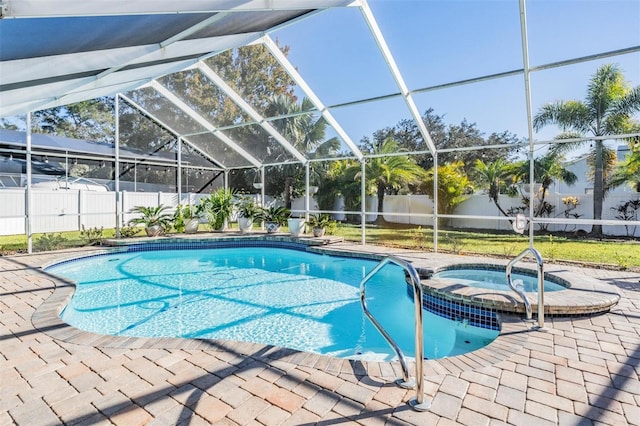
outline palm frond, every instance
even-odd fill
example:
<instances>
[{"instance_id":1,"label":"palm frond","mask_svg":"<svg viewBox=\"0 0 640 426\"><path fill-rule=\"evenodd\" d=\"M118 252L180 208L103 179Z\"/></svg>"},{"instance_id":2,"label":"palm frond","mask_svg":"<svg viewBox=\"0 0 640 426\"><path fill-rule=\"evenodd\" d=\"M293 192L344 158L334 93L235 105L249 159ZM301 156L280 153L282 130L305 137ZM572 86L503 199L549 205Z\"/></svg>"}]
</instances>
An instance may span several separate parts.
<instances>
[{"instance_id":1,"label":"palm frond","mask_svg":"<svg viewBox=\"0 0 640 426\"><path fill-rule=\"evenodd\" d=\"M592 119L587 105L579 101L573 100L567 101L560 101L543 105L534 117L533 122L534 129L538 131L542 128L548 125L554 124L560 127L563 131L572 130L579 133L584 133L589 130Z\"/></svg>"},{"instance_id":2,"label":"palm frond","mask_svg":"<svg viewBox=\"0 0 640 426\"><path fill-rule=\"evenodd\" d=\"M615 100L611 107L611 113L615 114L632 115L635 113L640 111L640 86L631 89L630 91L620 98Z\"/></svg>"},{"instance_id":3,"label":"palm frond","mask_svg":"<svg viewBox=\"0 0 640 426\"><path fill-rule=\"evenodd\" d=\"M623 162L619 164L607 183L607 188L614 188L622 185L626 183L640 193L640 150L636 150L631 153Z\"/></svg>"},{"instance_id":4,"label":"palm frond","mask_svg":"<svg viewBox=\"0 0 640 426\"><path fill-rule=\"evenodd\" d=\"M563 155L585 144L588 141L577 141L575 142L565 142L552 144L548 150L555 155ZM577 139L583 137L583 135L579 133L575 132L564 132L554 137L555 140Z\"/></svg>"},{"instance_id":5,"label":"palm frond","mask_svg":"<svg viewBox=\"0 0 640 426\"><path fill-rule=\"evenodd\" d=\"M617 98L623 95L624 85L624 80L621 72L617 65L613 64L605 64L597 69L596 73L592 76L587 89L587 103L593 117L604 117L606 114L612 101Z\"/></svg>"}]
</instances>

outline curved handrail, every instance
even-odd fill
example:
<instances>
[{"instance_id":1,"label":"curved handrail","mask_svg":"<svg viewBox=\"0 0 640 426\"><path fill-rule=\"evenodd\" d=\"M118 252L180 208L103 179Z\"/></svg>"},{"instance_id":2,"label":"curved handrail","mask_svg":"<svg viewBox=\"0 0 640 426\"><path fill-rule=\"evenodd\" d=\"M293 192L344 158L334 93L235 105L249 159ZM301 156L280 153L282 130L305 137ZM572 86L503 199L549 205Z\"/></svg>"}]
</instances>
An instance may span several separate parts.
<instances>
[{"instance_id":1,"label":"curved handrail","mask_svg":"<svg viewBox=\"0 0 640 426\"><path fill-rule=\"evenodd\" d=\"M402 368L402 379L398 379L396 383L405 388L411 388L416 387L416 398L409 401L409 405L417 411L424 411L428 409L430 405L429 401L424 401L424 389L423 366L424 351L423 336L423 312L422 308L423 294L421 282L418 274L414 267L408 262L395 256L389 256L384 259L370 272L362 279L360 286L360 300L364 312L374 325L397 354ZM379 271L389 263L393 263L403 268L410 276L413 288L415 312L415 353L416 379L410 377L404 354L400 348L382 326L371 313L367 307L365 291L367 282Z\"/></svg>"},{"instance_id":2,"label":"curved handrail","mask_svg":"<svg viewBox=\"0 0 640 426\"><path fill-rule=\"evenodd\" d=\"M532 317L532 311L531 304L522 287L514 284L512 279L511 272L513 266L528 254L533 254L537 263L538 293L538 324L540 328L544 328L544 283L543 260L541 254L535 249L529 246L507 264L506 271L507 281L510 288L522 298L525 306L527 319L530 320Z\"/></svg>"}]
</instances>

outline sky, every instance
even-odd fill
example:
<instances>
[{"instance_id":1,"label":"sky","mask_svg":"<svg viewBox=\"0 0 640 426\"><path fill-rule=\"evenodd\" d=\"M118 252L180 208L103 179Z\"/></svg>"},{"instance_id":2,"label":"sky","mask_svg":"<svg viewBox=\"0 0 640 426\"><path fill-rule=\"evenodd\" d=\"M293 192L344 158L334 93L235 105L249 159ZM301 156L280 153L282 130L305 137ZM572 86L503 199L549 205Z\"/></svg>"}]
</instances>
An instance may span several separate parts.
<instances>
[{"instance_id":1,"label":"sky","mask_svg":"<svg viewBox=\"0 0 640 426\"><path fill-rule=\"evenodd\" d=\"M409 90L416 90L472 78L523 69L519 0L367 0ZM400 92L359 9L353 7L331 9L290 25L271 34L280 44L290 46L289 59L324 104L331 106ZM528 46L530 67L534 67L570 59L626 48L640 49L640 0L527 0ZM416 93L413 97L421 114L431 107L448 124L458 124L466 119L486 135L508 131L528 141L527 105L523 73L512 76L449 88ZM560 100L584 100L589 79L603 63L617 63L631 86L640 86L640 50L628 54L555 68L532 72L530 81L532 110L534 114L543 104ZM386 100L330 109L355 144L380 129L393 126L403 119L413 119L403 99L399 96ZM561 131L549 125L534 134L534 140L550 140Z\"/></svg>"},{"instance_id":2,"label":"sky","mask_svg":"<svg viewBox=\"0 0 640 426\"><path fill-rule=\"evenodd\" d=\"M471 1L395 0L369 0L370 7L409 89L413 90L466 79L524 68L518 0ZM324 12L271 34L282 45L290 46L289 59L326 106L399 92L397 87L358 8L341 8ZM531 67L618 49L640 46L640 0L528 0L526 11L528 25L529 61ZM486 135L507 130L523 138L528 137L524 76L520 75L418 94L414 98L421 114L430 107L449 124L459 124L463 119L475 124ZM543 103L571 99L584 100L589 79L603 63L617 63L631 86L640 85L640 51L629 54L531 73L531 97L533 114ZM332 109L332 113L356 143L376 130L394 125L403 118L411 118L403 99L395 99ZM559 133L559 129L550 126L533 135L535 140L549 140Z\"/></svg>"}]
</instances>

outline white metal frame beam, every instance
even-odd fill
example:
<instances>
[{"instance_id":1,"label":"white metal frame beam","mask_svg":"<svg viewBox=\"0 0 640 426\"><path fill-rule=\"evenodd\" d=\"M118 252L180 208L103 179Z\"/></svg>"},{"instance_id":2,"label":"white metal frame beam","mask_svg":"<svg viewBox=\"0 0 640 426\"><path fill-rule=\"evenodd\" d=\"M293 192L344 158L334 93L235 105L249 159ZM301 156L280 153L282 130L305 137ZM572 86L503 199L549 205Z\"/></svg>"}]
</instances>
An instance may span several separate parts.
<instances>
[{"instance_id":1,"label":"white metal frame beam","mask_svg":"<svg viewBox=\"0 0 640 426\"><path fill-rule=\"evenodd\" d=\"M233 12L297 10L322 9L349 5L353 0L246 0L242 1L220 0L165 0L143 1L115 0L58 0L54 2L50 0L3 0L2 4L2 18L21 18L97 16L135 15L156 14L171 14Z\"/></svg>"},{"instance_id":2,"label":"white metal frame beam","mask_svg":"<svg viewBox=\"0 0 640 426\"><path fill-rule=\"evenodd\" d=\"M33 88L28 87L0 93L0 116L7 116L22 112L28 104L28 110L39 110L134 89L147 83L153 78L183 70L197 63L201 58L211 56L220 51L248 44L259 36L259 32L235 36L227 36L193 40L175 40L163 47L159 44L55 56L49 57L45 66L40 58L32 58L0 63L0 73L9 76L25 75L18 70L29 70L30 80L44 79L50 74L49 68L55 68L58 76L86 73L96 69L107 68L97 75L60 81L48 84L48 90L43 90L40 98L34 98L32 92ZM193 59L179 60L182 55L197 54ZM16 101L23 97L30 100L24 104ZM137 69L135 64L151 64ZM131 65L135 66L131 70L124 69ZM3 83L15 83L7 80ZM113 62L121 65L112 66ZM211 48L217 52L210 52Z\"/></svg>"},{"instance_id":3,"label":"white metal frame beam","mask_svg":"<svg viewBox=\"0 0 640 426\"><path fill-rule=\"evenodd\" d=\"M363 154L326 107L286 57L271 38L267 34L263 37L255 42L263 44L280 64L294 81L301 89L310 100L328 124L331 126L359 160L363 159Z\"/></svg>"},{"instance_id":4,"label":"white metal frame beam","mask_svg":"<svg viewBox=\"0 0 640 426\"><path fill-rule=\"evenodd\" d=\"M299 161L304 164L309 160L302 154L281 134L258 112L247 102L215 72L203 62L199 62L195 67L200 71L225 93L234 102L265 130L272 137Z\"/></svg>"},{"instance_id":5,"label":"white metal frame beam","mask_svg":"<svg viewBox=\"0 0 640 426\"><path fill-rule=\"evenodd\" d=\"M386 62L407 105L415 121L426 144L432 155L436 153L436 147L423 121L418 109L397 65L380 29L370 8L365 0L360 0L360 10L374 38L383 57Z\"/></svg>"},{"instance_id":6,"label":"white metal frame beam","mask_svg":"<svg viewBox=\"0 0 640 426\"><path fill-rule=\"evenodd\" d=\"M225 168L222 162L213 157L207 153L183 136L169 125L159 118L153 114L148 111L136 102L130 98L123 94L116 95L122 99L131 106L150 118L158 124L163 127L170 132L174 134L177 138L181 139L188 144L191 148L195 150L217 166L223 169Z\"/></svg>"},{"instance_id":7,"label":"white metal frame beam","mask_svg":"<svg viewBox=\"0 0 640 426\"><path fill-rule=\"evenodd\" d=\"M530 78L528 40L528 30L526 16L526 7L525 0L520 0L519 3L522 51L523 61L525 98L526 104L529 145L528 159L529 161L529 180L530 188L534 187L535 180L534 171L534 133ZM529 228L529 242L530 248L533 248L535 234L534 227L532 224ZM535 217L534 210L534 203L530 201L529 210L529 221L533 222Z\"/></svg>"},{"instance_id":8,"label":"white metal frame beam","mask_svg":"<svg viewBox=\"0 0 640 426\"><path fill-rule=\"evenodd\" d=\"M241 155L255 167L261 167L261 162L255 158L230 138L222 132L218 130L215 126L181 100L162 85L156 81L152 81L149 85L179 108L197 122L217 137L228 146Z\"/></svg>"}]
</instances>

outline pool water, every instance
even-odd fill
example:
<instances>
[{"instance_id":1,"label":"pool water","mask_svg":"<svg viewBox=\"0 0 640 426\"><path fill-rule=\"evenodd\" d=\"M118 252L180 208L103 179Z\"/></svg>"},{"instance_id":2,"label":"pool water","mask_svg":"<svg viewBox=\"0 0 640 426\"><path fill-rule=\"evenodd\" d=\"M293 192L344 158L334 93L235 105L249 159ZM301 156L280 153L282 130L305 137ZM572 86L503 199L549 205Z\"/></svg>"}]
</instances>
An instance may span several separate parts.
<instances>
[{"instance_id":1,"label":"pool water","mask_svg":"<svg viewBox=\"0 0 640 426\"><path fill-rule=\"evenodd\" d=\"M353 359L392 360L396 355L362 312L359 297L359 282L378 262L368 260L322 255L295 250L262 247L250 248L146 251L106 255L82 259L53 266L48 271L75 281L77 285L76 292L60 316L66 323L81 329L102 334L143 337L176 337L246 341ZM389 264L367 284L368 306L409 358L414 354L413 299L408 297L403 269ZM452 321L424 311L425 358L438 358L472 351L484 346L496 338L499 331L470 326L466 321Z\"/></svg>"},{"instance_id":2,"label":"pool water","mask_svg":"<svg viewBox=\"0 0 640 426\"><path fill-rule=\"evenodd\" d=\"M456 283L472 287L506 291L512 291L508 285L505 271L465 268L467 269L452 269L440 271L434 274L431 278L444 278L454 280ZM522 280L525 292L537 292L538 288L538 281L537 277L518 273L512 273L512 280ZM544 280L544 292L566 290L565 286L548 280Z\"/></svg>"}]
</instances>

